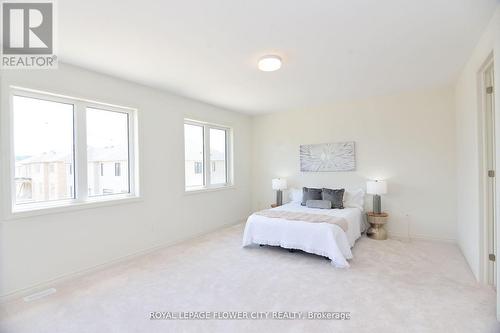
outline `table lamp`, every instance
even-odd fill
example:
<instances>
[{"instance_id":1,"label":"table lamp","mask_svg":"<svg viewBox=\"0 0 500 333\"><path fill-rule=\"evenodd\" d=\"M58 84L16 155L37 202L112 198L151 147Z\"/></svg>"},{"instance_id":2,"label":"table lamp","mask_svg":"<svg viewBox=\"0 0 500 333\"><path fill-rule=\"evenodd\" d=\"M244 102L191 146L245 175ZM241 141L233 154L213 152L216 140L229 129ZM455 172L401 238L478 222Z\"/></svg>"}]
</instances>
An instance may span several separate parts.
<instances>
[{"instance_id":1,"label":"table lamp","mask_svg":"<svg viewBox=\"0 0 500 333\"><path fill-rule=\"evenodd\" d=\"M276 201L277 206L281 206L282 204L282 191L287 189L287 183L286 179L278 178L272 180L272 188L277 191L276 194L277 194Z\"/></svg>"},{"instance_id":2,"label":"table lamp","mask_svg":"<svg viewBox=\"0 0 500 333\"><path fill-rule=\"evenodd\" d=\"M372 194L373 196L373 211L376 215L381 213L381 199L380 195L382 194L386 194L387 192L387 183L384 181L376 180L372 180L374 181L368 181L367 184L367 194Z\"/></svg>"}]
</instances>

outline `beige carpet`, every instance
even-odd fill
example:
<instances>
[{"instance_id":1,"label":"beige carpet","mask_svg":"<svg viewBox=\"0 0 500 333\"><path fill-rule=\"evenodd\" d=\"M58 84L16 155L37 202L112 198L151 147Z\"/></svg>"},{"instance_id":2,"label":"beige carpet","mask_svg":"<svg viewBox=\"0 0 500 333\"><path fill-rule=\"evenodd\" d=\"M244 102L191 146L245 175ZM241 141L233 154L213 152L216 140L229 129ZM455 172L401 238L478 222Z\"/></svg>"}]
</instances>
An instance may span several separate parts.
<instances>
[{"instance_id":1,"label":"beige carpet","mask_svg":"<svg viewBox=\"0 0 500 333\"><path fill-rule=\"evenodd\" d=\"M342 270L336 269L322 258L302 253L290 253L283 249L262 247L244 249L240 247L243 225L237 225L157 252L72 281L57 287L58 292L45 298L27 303L16 302L3 306L0 331L12 333L23 332L207 332L457 332L500 332L500 326L496 323L494 313L495 293L488 287L477 284L457 247L451 244L419 241L403 242L395 240L375 241L363 237L355 244L351 269ZM151 311L349 311L352 319L345 321L320 320L208 321L152 321L148 319Z\"/></svg>"}]
</instances>

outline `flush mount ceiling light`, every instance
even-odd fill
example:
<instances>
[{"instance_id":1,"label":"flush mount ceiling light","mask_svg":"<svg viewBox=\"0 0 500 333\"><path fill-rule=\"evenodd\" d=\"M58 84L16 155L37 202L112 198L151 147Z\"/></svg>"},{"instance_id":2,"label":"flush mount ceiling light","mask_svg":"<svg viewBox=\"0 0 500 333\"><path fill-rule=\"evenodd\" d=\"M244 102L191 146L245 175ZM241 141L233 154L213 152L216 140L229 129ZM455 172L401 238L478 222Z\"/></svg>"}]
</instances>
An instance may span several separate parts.
<instances>
[{"instance_id":1,"label":"flush mount ceiling light","mask_svg":"<svg viewBox=\"0 0 500 333\"><path fill-rule=\"evenodd\" d=\"M258 67L261 71L268 72L275 71L281 68L282 62L281 58L279 56L273 55L266 55L260 59L258 63Z\"/></svg>"}]
</instances>

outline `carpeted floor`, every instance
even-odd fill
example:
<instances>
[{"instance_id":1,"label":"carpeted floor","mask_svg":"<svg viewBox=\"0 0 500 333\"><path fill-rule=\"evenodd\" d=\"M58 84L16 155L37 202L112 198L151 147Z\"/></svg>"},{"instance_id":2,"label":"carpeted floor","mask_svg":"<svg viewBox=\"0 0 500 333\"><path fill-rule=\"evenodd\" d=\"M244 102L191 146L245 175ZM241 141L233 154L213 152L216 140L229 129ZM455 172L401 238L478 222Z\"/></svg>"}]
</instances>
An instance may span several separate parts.
<instances>
[{"instance_id":1,"label":"carpeted floor","mask_svg":"<svg viewBox=\"0 0 500 333\"><path fill-rule=\"evenodd\" d=\"M500 332L500 326L495 319L495 294L491 288L476 283L461 253L455 245L435 242L390 240L376 241L363 237L356 243L351 268L342 270L333 268L328 261L316 256L267 247L240 248L243 225L237 225L80 278L59 286L56 294L31 302L13 302L2 307L0 332L51 332L220 332L468 332ZM149 320L152 311L259 311L350 312L350 320Z\"/></svg>"}]
</instances>

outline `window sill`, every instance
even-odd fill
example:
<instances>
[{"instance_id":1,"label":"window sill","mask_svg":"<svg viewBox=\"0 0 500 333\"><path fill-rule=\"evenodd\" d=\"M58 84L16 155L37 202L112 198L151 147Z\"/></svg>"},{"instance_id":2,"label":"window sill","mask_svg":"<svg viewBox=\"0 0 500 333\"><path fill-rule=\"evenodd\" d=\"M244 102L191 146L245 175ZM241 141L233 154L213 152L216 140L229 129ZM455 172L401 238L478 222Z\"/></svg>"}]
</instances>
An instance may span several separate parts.
<instances>
[{"instance_id":1,"label":"window sill","mask_svg":"<svg viewBox=\"0 0 500 333\"><path fill-rule=\"evenodd\" d=\"M190 190L185 190L185 195L190 195L199 194L203 193L220 191L227 190L235 189L237 188L233 185L224 185L226 186L222 186L203 188L198 188Z\"/></svg>"},{"instance_id":2,"label":"window sill","mask_svg":"<svg viewBox=\"0 0 500 333\"><path fill-rule=\"evenodd\" d=\"M117 196L94 199L89 199L84 202L55 202L51 204L42 205L38 204L31 205L27 205L21 209L18 208L5 218L8 220L16 219L27 218L35 216L63 213L86 209L111 206L132 203L141 202L143 201L142 197L126 195L128 196Z\"/></svg>"}]
</instances>

